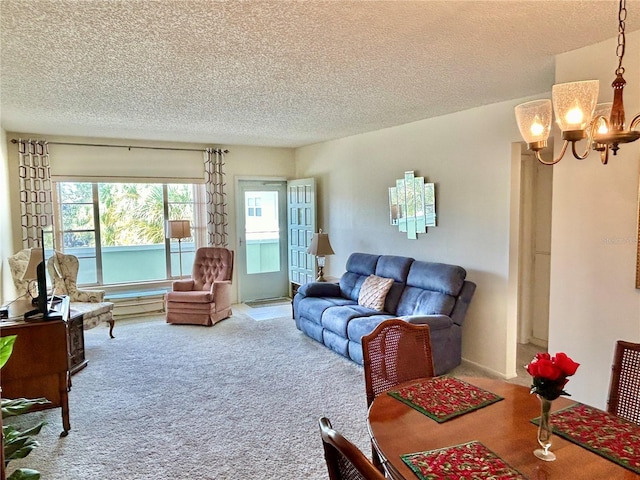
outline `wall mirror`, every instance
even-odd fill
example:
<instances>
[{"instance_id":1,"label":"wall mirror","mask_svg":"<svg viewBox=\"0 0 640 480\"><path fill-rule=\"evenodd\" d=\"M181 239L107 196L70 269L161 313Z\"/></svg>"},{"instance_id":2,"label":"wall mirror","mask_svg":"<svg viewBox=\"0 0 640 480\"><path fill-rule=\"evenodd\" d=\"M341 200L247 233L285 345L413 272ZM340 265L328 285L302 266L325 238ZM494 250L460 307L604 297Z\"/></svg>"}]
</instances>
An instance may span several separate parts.
<instances>
[{"instance_id":1,"label":"wall mirror","mask_svg":"<svg viewBox=\"0 0 640 480\"><path fill-rule=\"evenodd\" d=\"M427 233L427 227L436 227L435 194L435 183L425 183L424 177L415 177L414 171L407 171L401 179L396 180L396 185L389 188L390 224L398 227L400 232L407 233L408 239L417 239L417 233Z\"/></svg>"}]
</instances>

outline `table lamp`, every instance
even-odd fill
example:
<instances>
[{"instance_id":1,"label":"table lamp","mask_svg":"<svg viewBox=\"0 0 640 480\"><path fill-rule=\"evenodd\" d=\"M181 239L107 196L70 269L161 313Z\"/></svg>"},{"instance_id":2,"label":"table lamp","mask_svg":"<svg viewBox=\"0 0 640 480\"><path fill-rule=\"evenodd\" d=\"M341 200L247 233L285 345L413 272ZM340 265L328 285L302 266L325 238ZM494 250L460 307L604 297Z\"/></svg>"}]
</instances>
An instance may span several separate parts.
<instances>
[{"instance_id":1,"label":"table lamp","mask_svg":"<svg viewBox=\"0 0 640 480\"><path fill-rule=\"evenodd\" d=\"M317 282L324 282L323 269L325 265L325 256L335 254L331 246L329 239L328 234L322 232L321 228L319 232L314 234L311 243L306 253L316 256L318 268L318 276L316 279Z\"/></svg>"},{"instance_id":2,"label":"table lamp","mask_svg":"<svg viewBox=\"0 0 640 480\"><path fill-rule=\"evenodd\" d=\"M189 220L169 220L166 224L166 237L170 239L177 239L179 244L180 277L182 280L182 268L181 245L181 241L183 238L187 238L191 237L191 228Z\"/></svg>"}]
</instances>

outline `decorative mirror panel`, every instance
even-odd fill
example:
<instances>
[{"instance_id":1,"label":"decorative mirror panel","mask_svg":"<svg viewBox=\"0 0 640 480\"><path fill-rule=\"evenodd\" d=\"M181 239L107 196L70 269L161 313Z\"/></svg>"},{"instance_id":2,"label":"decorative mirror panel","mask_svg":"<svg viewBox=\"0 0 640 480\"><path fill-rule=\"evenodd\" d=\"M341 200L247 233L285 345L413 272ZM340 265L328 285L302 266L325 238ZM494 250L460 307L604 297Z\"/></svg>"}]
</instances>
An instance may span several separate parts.
<instances>
[{"instance_id":1,"label":"decorative mirror panel","mask_svg":"<svg viewBox=\"0 0 640 480\"><path fill-rule=\"evenodd\" d=\"M407 234L408 239L417 239L417 233L427 233L427 227L436 227L435 194L435 183L425 183L424 177L415 177L414 171L406 171L403 179L397 179L395 187L389 187L390 224L398 227L399 231Z\"/></svg>"}]
</instances>

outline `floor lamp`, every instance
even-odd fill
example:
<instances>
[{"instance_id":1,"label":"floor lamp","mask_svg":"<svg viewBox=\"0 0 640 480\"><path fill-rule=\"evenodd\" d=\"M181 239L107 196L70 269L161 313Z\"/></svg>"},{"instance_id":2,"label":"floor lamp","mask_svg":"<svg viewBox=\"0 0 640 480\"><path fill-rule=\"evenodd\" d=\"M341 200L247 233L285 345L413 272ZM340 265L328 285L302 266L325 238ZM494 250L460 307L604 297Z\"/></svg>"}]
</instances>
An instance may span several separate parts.
<instances>
[{"instance_id":1,"label":"floor lamp","mask_svg":"<svg viewBox=\"0 0 640 480\"><path fill-rule=\"evenodd\" d=\"M166 226L166 237L170 239L177 239L179 244L180 277L182 280L182 268L181 245L181 241L183 238L187 238L191 237L191 228L189 220L168 220Z\"/></svg>"}]
</instances>

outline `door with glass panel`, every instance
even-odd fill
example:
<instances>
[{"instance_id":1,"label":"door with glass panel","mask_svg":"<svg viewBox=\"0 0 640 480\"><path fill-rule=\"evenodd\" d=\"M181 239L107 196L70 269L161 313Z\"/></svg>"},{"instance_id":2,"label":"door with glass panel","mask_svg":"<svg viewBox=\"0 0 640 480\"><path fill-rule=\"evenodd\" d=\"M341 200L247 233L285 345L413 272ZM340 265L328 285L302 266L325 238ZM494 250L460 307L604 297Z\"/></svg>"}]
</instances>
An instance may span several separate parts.
<instances>
[{"instance_id":1,"label":"door with glass panel","mask_svg":"<svg viewBox=\"0 0 640 480\"><path fill-rule=\"evenodd\" d=\"M278 181L238 180L238 211L238 235L237 264L239 301L244 302L288 296L286 193L286 181Z\"/></svg>"}]
</instances>

